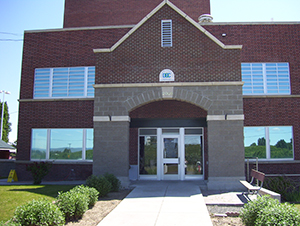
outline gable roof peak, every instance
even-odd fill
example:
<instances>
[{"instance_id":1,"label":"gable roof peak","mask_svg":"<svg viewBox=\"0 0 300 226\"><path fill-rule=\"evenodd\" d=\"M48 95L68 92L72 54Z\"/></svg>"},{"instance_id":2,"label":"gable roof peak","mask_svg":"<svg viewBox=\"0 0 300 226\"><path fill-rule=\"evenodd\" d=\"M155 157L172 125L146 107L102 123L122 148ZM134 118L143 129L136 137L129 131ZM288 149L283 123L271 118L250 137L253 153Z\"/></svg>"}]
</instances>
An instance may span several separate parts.
<instances>
[{"instance_id":1,"label":"gable roof peak","mask_svg":"<svg viewBox=\"0 0 300 226\"><path fill-rule=\"evenodd\" d=\"M224 44L204 28L198 23L191 18L181 10L168 0L164 0L146 16L115 44L110 48L100 49L93 49L94 53L105 52L111 52L113 51L120 45L133 33L140 27L164 6L167 5L192 24L217 44L224 49L241 49L243 45L226 45Z\"/></svg>"}]
</instances>

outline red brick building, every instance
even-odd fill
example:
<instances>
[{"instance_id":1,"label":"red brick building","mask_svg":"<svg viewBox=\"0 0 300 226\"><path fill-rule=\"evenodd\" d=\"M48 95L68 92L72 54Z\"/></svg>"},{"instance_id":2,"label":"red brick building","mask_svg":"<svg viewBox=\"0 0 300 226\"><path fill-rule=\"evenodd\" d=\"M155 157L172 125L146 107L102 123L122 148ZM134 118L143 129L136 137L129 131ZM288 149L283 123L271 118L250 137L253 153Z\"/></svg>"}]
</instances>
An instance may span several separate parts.
<instances>
[{"instance_id":1,"label":"red brick building","mask_svg":"<svg viewBox=\"0 0 300 226\"><path fill-rule=\"evenodd\" d=\"M211 21L209 0L165 1L128 0L116 3L99 0L65 0L64 28L52 30L25 31L20 98L17 167L19 180L30 180L31 176L25 169L26 165L34 161L54 161L53 168L45 180L84 180L92 174L114 173L125 184L132 180L206 180L209 188L236 188L245 176L246 159L253 165L257 156L259 160L259 169L271 176L285 174L291 176L300 176L299 121L300 84L297 78L300 73L300 23L215 23Z\"/></svg>"}]
</instances>

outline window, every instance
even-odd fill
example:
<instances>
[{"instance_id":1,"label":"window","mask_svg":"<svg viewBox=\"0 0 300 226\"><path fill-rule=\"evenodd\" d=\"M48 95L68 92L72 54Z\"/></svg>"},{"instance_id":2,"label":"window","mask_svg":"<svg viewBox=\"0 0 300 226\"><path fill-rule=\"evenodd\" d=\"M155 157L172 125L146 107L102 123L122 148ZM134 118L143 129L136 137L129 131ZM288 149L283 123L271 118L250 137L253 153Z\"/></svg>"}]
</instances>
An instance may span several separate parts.
<instances>
[{"instance_id":1,"label":"window","mask_svg":"<svg viewBox=\"0 0 300 226\"><path fill-rule=\"evenodd\" d=\"M245 154L245 158L254 158L258 157L260 159L293 159L293 147L292 126L273 126L271 127L244 127L244 138Z\"/></svg>"},{"instance_id":2,"label":"window","mask_svg":"<svg viewBox=\"0 0 300 226\"><path fill-rule=\"evenodd\" d=\"M290 85L289 64L287 63L241 63L242 75L242 81L244 81L243 92L244 95L252 95L254 94L259 95L286 94L290 94Z\"/></svg>"},{"instance_id":3,"label":"window","mask_svg":"<svg viewBox=\"0 0 300 226\"><path fill-rule=\"evenodd\" d=\"M95 67L72 67L68 68L45 68L35 69L34 92L34 98L65 98L90 97L94 97L94 90L93 85L95 81Z\"/></svg>"},{"instance_id":4,"label":"window","mask_svg":"<svg viewBox=\"0 0 300 226\"><path fill-rule=\"evenodd\" d=\"M93 160L93 129L32 129L31 159L61 160Z\"/></svg>"},{"instance_id":5,"label":"window","mask_svg":"<svg viewBox=\"0 0 300 226\"><path fill-rule=\"evenodd\" d=\"M139 132L139 171L140 175L156 175L157 173L157 138L156 133L157 135L157 130L155 129L140 129Z\"/></svg>"},{"instance_id":6,"label":"window","mask_svg":"<svg viewBox=\"0 0 300 226\"><path fill-rule=\"evenodd\" d=\"M164 47L172 47L172 20L162 20L161 23L161 46Z\"/></svg>"}]
</instances>

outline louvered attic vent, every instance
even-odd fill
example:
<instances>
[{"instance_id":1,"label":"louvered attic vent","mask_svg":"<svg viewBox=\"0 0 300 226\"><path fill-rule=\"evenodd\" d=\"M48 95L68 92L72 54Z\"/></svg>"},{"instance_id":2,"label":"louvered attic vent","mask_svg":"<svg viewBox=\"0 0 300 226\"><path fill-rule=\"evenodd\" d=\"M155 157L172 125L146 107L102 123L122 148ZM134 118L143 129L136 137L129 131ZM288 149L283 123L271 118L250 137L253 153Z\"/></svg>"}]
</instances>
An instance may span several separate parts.
<instances>
[{"instance_id":1,"label":"louvered attic vent","mask_svg":"<svg viewBox=\"0 0 300 226\"><path fill-rule=\"evenodd\" d=\"M172 20L162 20L161 23L161 46L164 47L172 47Z\"/></svg>"}]
</instances>

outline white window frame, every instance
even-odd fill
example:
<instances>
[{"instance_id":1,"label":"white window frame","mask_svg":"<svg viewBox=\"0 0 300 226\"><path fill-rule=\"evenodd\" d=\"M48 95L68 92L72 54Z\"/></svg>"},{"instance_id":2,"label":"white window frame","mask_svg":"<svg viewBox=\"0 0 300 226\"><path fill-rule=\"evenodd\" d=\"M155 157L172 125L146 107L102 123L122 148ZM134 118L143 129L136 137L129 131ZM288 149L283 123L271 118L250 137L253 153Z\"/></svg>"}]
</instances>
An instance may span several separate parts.
<instances>
[{"instance_id":1,"label":"white window frame","mask_svg":"<svg viewBox=\"0 0 300 226\"><path fill-rule=\"evenodd\" d=\"M291 93L290 76L289 63L287 62L264 62L266 63L258 62L244 62L241 64L242 74L242 79L245 83L243 89L243 95L290 95ZM255 65L259 65L260 63L262 66L262 77L260 78L259 77L255 78ZM276 70L273 71L274 73L272 78L267 75L268 74L267 67L271 67L270 64L275 64ZM250 64L250 68L252 68L248 71L243 71L243 66L246 66L246 64ZM273 87L271 86L276 87L277 91L278 92L268 92L270 87ZM260 85L256 86L255 85L255 81L256 83L255 79L262 80ZM261 92L255 91L255 87L261 87L263 91L264 92ZM288 74L286 78L286 75L280 75L280 72L284 72ZM280 70L281 67L287 67L287 71L285 70ZM268 82L273 82L273 84L268 86ZM288 87L288 89L280 89L284 87ZM242 72L247 73L251 73L247 75ZM252 92L248 93L247 92L247 91L251 91ZM249 75L250 76L250 80L252 81L249 81ZM283 64L287 64L287 66L285 65ZM248 76L248 78L244 77ZM275 89L272 90L275 91ZM274 81L269 81L272 80ZM282 84L285 83L284 85ZM251 89L246 89L249 88Z\"/></svg>"},{"instance_id":2,"label":"white window frame","mask_svg":"<svg viewBox=\"0 0 300 226\"><path fill-rule=\"evenodd\" d=\"M90 162L94 161L90 159L86 159L86 148L87 130L90 129L94 129L92 128L50 128L52 129L46 128L32 128L32 131L40 129L47 130L46 141L46 158L44 159L32 159L31 156L31 152L30 155L30 159L33 161L40 161L38 160L45 161L43 160L56 161L86 161ZM81 129L83 130L82 145L82 159L50 159L50 152L51 134L51 130L54 129ZM32 150L32 135L33 133L31 131L31 144L30 153Z\"/></svg>"},{"instance_id":3,"label":"white window frame","mask_svg":"<svg viewBox=\"0 0 300 226\"><path fill-rule=\"evenodd\" d=\"M173 39L172 34L172 20L162 20L161 23L161 47L172 47L173 44L172 39Z\"/></svg>"},{"instance_id":4,"label":"white window frame","mask_svg":"<svg viewBox=\"0 0 300 226\"><path fill-rule=\"evenodd\" d=\"M94 90L92 86L95 82L95 73L88 73L95 70L95 66L82 66L80 67L68 67L46 68L36 68L35 71L34 82L33 99L46 99L69 98L94 98ZM64 69L68 71L67 78L67 82L66 89L67 95L57 96L53 93L54 89L53 88L54 79L53 78L55 69ZM83 86L83 89L80 88L80 93L83 93L83 95L71 95L70 88L71 87L70 82L70 74L71 69L75 69L80 68L84 69L84 75L83 73L84 78L83 82L78 82L79 86ZM39 96L39 92L43 92L44 95L40 94ZM43 69L45 72L41 72ZM92 79L92 83L90 82Z\"/></svg>"}]
</instances>

